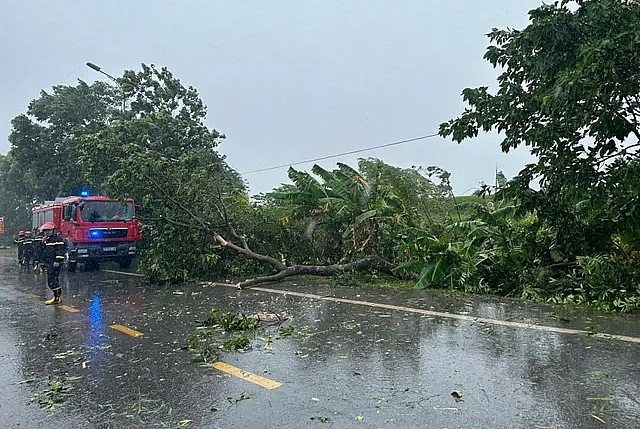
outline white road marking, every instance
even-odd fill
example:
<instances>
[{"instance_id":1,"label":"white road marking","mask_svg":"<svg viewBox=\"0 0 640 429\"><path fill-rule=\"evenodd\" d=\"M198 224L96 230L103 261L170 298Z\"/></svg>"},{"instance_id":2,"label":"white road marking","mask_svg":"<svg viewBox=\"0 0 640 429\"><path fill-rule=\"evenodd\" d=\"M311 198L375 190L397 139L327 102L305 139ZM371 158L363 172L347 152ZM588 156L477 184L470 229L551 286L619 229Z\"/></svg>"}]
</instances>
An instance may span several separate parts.
<instances>
[{"instance_id":1,"label":"white road marking","mask_svg":"<svg viewBox=\"0 0 640 429\"><path fill-rule=\"evenodd\" d=\"M402 306L333 297L324 296L307 293L275 289L270 289L258 287L252 287L248 290L256 290L261 292L295 296L305 298L321 300L365 306L419 314L436 317L446 318L481 323L518 328L574 335L588 335L595 338L609 339L640 344L640 337L633 337L629 336L596 332L577 329L549 326L487 318L451 313L434 311ZM212 285L229 287L236 289L236 286L232 284L218 283L212 282ZM143 275L116 271L104 270L102 271L139 276Z\"/></svg>"},{"instance_id":2,"label":"white road marking","mask_svg":"<svg viewBox=\"0 0 640 429\"><path fill-rule=\"evenodd\" d=\"M101 271L109 273L113 273L126 275L140 277L144 277L144 274L125 272L113 270L103 270L105 269L101 270Z\"/></svg>"},{"instance_id":3,"label":"white road marking","mask_svg":"<svg viewBox=\"0 0 640 429\"><path fill-rule=\"evenodd\" d=\"M284 290L263 288L259 287L252 287L247 290L253 290L270 293L295 296L305 298L321 300L365 306L425 315L429 316L453 319L503 326L558 333L576 335L588 335L595 338L609 339L640 344L640 337L634 337L621 335L601 333L577 329L549 326L487 318L451 313L434 311L402 306L379 303L318 295ZM219 283L212 283L216 285L237 288L234 285Z\"/></svg>"}]
</instances>

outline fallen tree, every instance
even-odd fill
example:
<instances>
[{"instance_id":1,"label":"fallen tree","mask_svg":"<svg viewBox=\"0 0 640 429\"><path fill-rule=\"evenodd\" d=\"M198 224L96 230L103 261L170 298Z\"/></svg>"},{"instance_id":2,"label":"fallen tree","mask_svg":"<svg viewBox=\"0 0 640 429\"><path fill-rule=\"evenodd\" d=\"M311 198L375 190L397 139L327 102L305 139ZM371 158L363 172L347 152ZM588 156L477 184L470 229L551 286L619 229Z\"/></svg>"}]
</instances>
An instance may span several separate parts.
<instances>
[{"instance_id":1,"label":"fallen tree","mask_svg":"<svg viewBox=\"0 0 640 429\"><path fill-rule=\"evenodd\" d=\"M361 259L351 262L342 264L322 265L296 265L288 266L276 259L269 256L259 254L252 251L245 240L240 237L243 245L239 246L225 239L217 233L214 233L214 237L219 244L225 248L231 249L248 257L268 264L278 270L277 274L260 276L245 280L236 284L237 288L240 289L262 283L279 281L289 277L300 275L332 276L342 271L357 270L365 271L370 270L374 270L393 275L393 270L396 266L389 262L384 260L376 255L371 255Z\"/></svg>"},{"instance_id":2,"label":"fallen tree","mask_svg":"<svg viewBox=\"0 0 640 429\"><path fill-rule=\"evenodd\" d=\"M162 282L179 282L229 273L236 278L253 272L264 271L262 267L239 263L220 250L225 249L270 267L273 274L253 277L237 284L241 288L300 275L331 276L346 270L376 270L391 274L394 268L395 244L388 238L397 236L397 230L383 228L386 224L396 226L418 217L414 209L423 200L438 193L434 185L416 171L393 169L380 162L369 161L364 164L372 179L345 164L338 164L338 169L330 171L314 166L312 171L321 179L290 169L289 174L294 184L286 186L267 202L251 203L245 181L216 149L226 136L205 124L206 107L193 87L184 87L167 69L143 64L141 72L126 71L120 81L127 109L110 109L108 126L81 136L75 147L84 176L98 184L102 192L114 197L126 195L133 197L143 208L139 213L147 245L138 262L139 269L150 278ZM308 228L307 233L297 228L311 216L312 226L320 225L321 233ZM284 226L283 217L294 219L295 227ZM415 193L415 189L429 189L427 193ZM265 206L273 210L262 217ZM284 213L273 213L281 208Z\"/></svg>"},{"instance_id":3,"label":"fallen tree","mask_svg":"<svg viewBox=\"0 0 640 429\"><path fill-rule=\"evenodd\" d=\"M340 272L354 270L365 271L374 270L388 274L394 275L393 271L396 265L374 254L369 255L351 262L326 265L305 265L299 264L289 265L271 256L258 253L251 249L245 237L237 233L230 219L224 199L222 189L218 188L218 192L214 201L209 201L217 214L217 221L222 223L221 227L217 228L209 221L203 218L187 207L184 202L166 191L166 187L149 175L143 176L154 190L160 194L167 205L173 207L168 213L180 213L182 219L189 218L192 222L178 221L172 216L163 216L164 220L179 226L186 227L196 225L203 230L208 232L215 240L221 248L229 249L243 255L248 258L264 263L279 271L274 274L254 277L235 284L240 289L258 284L279 281L289 277L303 275L332 276ZM228 231L233 241L226 239L218 232L220 228Z\"/></svg>"}]
</instances>

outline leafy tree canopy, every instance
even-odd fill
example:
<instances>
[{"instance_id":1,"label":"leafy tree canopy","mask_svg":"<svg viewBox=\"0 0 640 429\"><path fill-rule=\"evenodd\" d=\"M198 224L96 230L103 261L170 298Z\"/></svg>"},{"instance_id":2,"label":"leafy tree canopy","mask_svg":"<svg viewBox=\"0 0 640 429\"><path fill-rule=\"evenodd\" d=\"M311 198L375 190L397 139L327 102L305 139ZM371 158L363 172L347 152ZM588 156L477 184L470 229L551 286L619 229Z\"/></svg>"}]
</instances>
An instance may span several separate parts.
<instances>
[{"instance_id":1,"label":"leafy tree canopy","mask_svg":"<svg viewBox=\"0 0 640 429\"><path fill-rule=\"evenodd\" d=\"M636 66L640 58L640 4L636 1L604 0L579 1L577 10L571 12L568 1L543 6L530 12L531 24L523 30L493 30L488 36L494 44L488 47L485 57L493 66L505 69L498 79L499 88L496 94L490 94L487 87L463 90L464 99L470 106L459 118L440 125L440 134L451 137L458 142L477 135L479 131L497 130L506 134L500 146L506 152L523 144L529 146L540 159L534 171L548 180L556 179L554 173L569 178L566 168L599 167L603 161L629 154L627 137L634 135L636 142L640 137L640 69Z\"/></svg>"},{"instance_id":2,"label":"leafy tree canopy","mask_svg":"<svg viewBox=\"0 0 640 429\"><path fill-rule=\"evenodd\" d=\"M513 183L522 201L530 203L527 207L555 206L558 210L548 210L546 220L562 220L564 214L579 216L586 229L572 231L576 234L586 234L591 227L610 233L616 230L623 235L637 236L640 210L640 190L636 187L622 187L615 184L619 177L631 175L620 171L631 169L636 170L640 144L640 59L640 4L637 0L595 0L564 1L542 6L529 12L531 23L523 30L507 29L493 29L488 35L492 43L487 49L485 57L492 65L504 69L498 78L498 89L493 95L487 87L463 89L463 98L469 105L460 117L440 125L441 136L450 136L457 142L476 136L481 131L495 130L504 134L501 146L504 152L523 145L528 146L539 161L524 168ZM541 192L534 192L528 187L535 177L541 178ZM574 205L582 201L578 211Z\"/></svg>"},{"instance_id":3,"label":"leafy tree canopy","mask_svg":"<svg viewBox=\"0 0 640 429\"><path fill-rule=\"evenodd\" d=\"M22 184L14 183L16 189L22 188L19 195L25 202L42 201L58 196L76 193L85 183L77 163L75 152L78 139L85 134L105 128L109 117L109 110L114 101L114 88L100 81L90 85L80 80L77 86L55 86L51 94L43 90L39 97L29 104L26 114L19 115L12 120L12 129L9 139L11 146L10 151L15 169L22 172L23 177L19 178Z\"/></svg>"},{"instance_id":4,"label":"leafy tree canopy","mask_svg":"<svg viewBox=\"0 0 640 429\"><path fill-rule=\"evenodd\" d=\"M227 223L227 213L242 201L248 201L244 182L236 171L229 167L215 148L225 137L214 129L209 129L205 123L206 109L196 90L191 87L186 87L165 68L160 69L142 64L142 71L126 71L119 81L125 100L125 111L114 110L110 125L96 132L83 135L78 150L79 162L89 181L100 183L104 192L117 197L129 195L144 205L142 216L145 234L150 244L140 266L151 276L163 280L181 280L213 270L217 262L214 239L209 230Z\"/></svg>"}]
</instances>

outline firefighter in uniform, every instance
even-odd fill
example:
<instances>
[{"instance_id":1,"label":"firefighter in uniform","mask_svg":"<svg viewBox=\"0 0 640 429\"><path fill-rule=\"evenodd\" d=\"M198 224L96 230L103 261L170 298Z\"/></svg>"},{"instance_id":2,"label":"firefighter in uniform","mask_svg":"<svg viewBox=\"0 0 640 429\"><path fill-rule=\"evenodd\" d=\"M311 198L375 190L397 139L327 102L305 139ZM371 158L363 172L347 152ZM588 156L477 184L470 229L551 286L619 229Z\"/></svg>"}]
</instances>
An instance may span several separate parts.
<instances>
[{"instance_id":1,"label":"firefighter in uniform","mask_svg":"<svg viewBox=\"0 0 640 429\"><path fill-rule=\"evenodd\" d=\"M18 262L21 266L24 262L24 237L25 231L21 230L20 230L18 234L18 237L13 241L17 244L18 250Z\"/></svg>"},{"instance_id":2,"label":"firefighter in uniform","mask_svg":"<svg viewBox=\"0 0 640 429\"><path fill-rule=\"evenodd\" d=\"M40 268L41 272L44 269L41 265L42 259L41 257L44 246L44 238L41 231L38 227L36 235L33 240L33 270L36 271Z\"/></svg>"},{"instance_id":3,"label":"firefighter in uniform","mask_svg":"<svg viewBox=\"0 0 640 429\"><path fill-rule=\"evenodd\" d=\"M24 248L23 252L24 260L24 265L29 266L33 257L33 243L34 245L33 239L31 236L31 232L27 230L24 234L23 246Z\"/></svg>"},{"instance_id":4,"label":"firefighter in uniform","mask_svg":"<svg viewBox=\"0 0 640 429\"><path fill-rule=\"evenodd\" d=\"M45 305L61 304L61 289L59 281L59 276L61 268L65 258L65 243L55 231L55 224L52 222L45 222L41 227L44 237L43 243L44 247L42 253L41 261L45 264L47 272L47 284L52 291L54 296L52 299L45 301Z\"/></svg>"}]
</instances>

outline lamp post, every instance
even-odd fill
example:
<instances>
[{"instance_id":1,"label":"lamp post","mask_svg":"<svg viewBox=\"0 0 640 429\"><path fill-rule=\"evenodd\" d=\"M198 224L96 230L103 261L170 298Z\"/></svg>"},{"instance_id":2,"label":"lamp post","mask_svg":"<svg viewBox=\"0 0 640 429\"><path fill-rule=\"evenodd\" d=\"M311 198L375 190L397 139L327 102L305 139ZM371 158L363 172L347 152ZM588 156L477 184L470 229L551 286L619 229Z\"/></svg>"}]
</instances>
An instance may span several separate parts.
<instances>
[{"instance_id":1,"label":"lamp post","mask_svg":"<svg viewBox=\"0 0 640 429\"><path fill-rule=\"evenodd\" d=\"M109 74L105 72L97 65L91 62L87 62L86 65L87 66L95 71L100 73L106 76L115 83L120 90L122 94L122 110L124 113L125 109L125 97L124 92L121 86L119 81L116 78Z\"/></svg>"}]
</instances>

